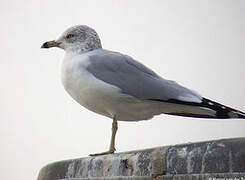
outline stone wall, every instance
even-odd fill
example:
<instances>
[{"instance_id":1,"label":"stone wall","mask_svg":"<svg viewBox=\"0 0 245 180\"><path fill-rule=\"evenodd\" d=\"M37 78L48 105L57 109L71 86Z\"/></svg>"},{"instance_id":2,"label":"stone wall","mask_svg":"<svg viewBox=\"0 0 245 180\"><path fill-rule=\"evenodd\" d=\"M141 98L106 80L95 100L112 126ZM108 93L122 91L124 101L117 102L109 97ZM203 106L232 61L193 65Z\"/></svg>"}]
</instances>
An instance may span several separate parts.
<instances>
[{"instance_id":1,"label":"stone wall","mask_svg":"<svg viewBox=\"0 0 245 180\"><path fill-rule=\"evenodd\" d=\"M67 179L71 180L86 179L101 179L105 180L114 179L143 179L141 180L148 179L187 179L185 180L194 179L223 180L227 179L236 180L245 180L245 138L238 138L234 139L227 139L202 142L160 147L129 152L118 153L110 155L106 155L94 157L89 157L78 159L69 160L52 163L42 168L38 176L38 180L56 180Z\"/></svg>"}]
</instances>

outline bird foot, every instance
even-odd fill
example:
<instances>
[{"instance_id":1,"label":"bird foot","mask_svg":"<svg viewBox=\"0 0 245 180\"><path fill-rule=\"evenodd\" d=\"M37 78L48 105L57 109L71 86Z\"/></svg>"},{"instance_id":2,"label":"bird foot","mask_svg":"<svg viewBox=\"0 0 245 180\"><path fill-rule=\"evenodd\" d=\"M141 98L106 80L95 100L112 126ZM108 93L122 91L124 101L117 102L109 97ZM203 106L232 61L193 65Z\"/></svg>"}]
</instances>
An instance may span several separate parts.
<instances>
[{"instance_id":1,"label":"bird foot","mask_svg":"<svg viewBox=\"0 0 245 180\"><path fill-rule=\"evenodd\" d=\"M115 150L110 150L100 153L91 154L88 156L98 156L102 155L113 154Z\"/></svg>"}]
</instances>

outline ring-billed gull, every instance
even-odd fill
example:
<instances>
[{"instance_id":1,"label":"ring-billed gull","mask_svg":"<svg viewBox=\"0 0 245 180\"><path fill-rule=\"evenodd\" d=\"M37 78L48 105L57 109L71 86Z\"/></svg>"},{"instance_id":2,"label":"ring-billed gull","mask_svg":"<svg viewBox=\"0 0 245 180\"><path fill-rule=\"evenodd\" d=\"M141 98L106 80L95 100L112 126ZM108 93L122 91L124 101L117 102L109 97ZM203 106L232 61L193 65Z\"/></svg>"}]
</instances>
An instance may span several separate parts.
<instances>
[{"instance_id":1,"label":"ring-billed gull","mask_svg":"<svg viewBox=\"0 0 245 180\"><path fill-rule=\"evenodd\" d=\"M103 49L101 43L100 39L96 31L89 27L84 25L79 25L70 28L63 33L57 40L45 42L41 47L44 48L58 47L65 50L66 54L62 62L61 73L62 82L66 90L79 104L92 111L113 119L111 141L109 150L105 152L91 155L98 155L114 153L115 149L115 138L117 130L117 121L137 121L150 119L154 116L162 113L172 115L201 118L214 118L218 119L239 118L245 119L245 113L204 98L199 94L176 83L176 82L164 79L148 68L135 60L129 56L116 52Z\"/></svg>"}]
</instances>

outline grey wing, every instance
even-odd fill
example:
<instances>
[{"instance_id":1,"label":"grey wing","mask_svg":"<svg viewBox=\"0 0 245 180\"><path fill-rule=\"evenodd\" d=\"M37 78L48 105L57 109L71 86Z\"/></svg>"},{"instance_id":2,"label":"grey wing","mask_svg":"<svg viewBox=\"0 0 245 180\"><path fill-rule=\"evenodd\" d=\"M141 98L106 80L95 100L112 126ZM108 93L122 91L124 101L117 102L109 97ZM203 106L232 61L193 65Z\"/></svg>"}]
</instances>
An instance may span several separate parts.
<instances>
[{"instance_id":1,"label":"grey wing","mask_svg":"<svg viewBox=\"0 0 245 180\"><path fill-rule=\"evenodd\" d=\"M178 84L173 81L163 79L151 70L142 64L136 61L130 57L119 53L104 50L98 54L94 54L89 57L91 62L86 69L91 73L97 78L103 81L116 86L120 88L123 93L133 96L140 99L147 100L145 99L166 101L171 100L176 100L190 102L201 102L202 97L196 93Z\"/></svg>"}]
</instances>

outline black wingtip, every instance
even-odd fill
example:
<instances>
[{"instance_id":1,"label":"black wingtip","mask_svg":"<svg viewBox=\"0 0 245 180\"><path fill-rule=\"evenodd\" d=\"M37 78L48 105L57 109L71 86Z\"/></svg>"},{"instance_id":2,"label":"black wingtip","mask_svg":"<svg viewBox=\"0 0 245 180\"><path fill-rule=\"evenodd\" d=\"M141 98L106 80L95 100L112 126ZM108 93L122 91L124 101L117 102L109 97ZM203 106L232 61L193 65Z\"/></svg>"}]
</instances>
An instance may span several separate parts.
<instances>
[{"instance_id":1,"label":"black wingtip","mask_svg":"<svg viewBox=\"0 0 245 180\"><path fill-rule=\"evenodd\" d=\"M193 106L203 108L207 108L216 113L214 115L213 113L209 115L207 114L198 114L194 112L185 112L179 113L174 112L170 113L164 113L167 114L172 115L189 117L200 118L222 119L245 119L245 113L234 109L223 105L214 101L204 98L203 98L201 103L191 102L182 101L174 99L165 100L155 99L149 99L149 100L162 102L169 103L184 105Z\"/></svg>"},{"instance_id":2,"label":"black wingtip","mask_svg":"<svg viewBox=\"0 0 245 180\"><path fill-rule=\"evenodd\" d=\"M216 118L225 119L236 118L241 119L245 119L245 113L235 109L228 107L216 102L210 100L205 98L203 98L202 103L203 106L211 109L215 111L216 111Z\"/></svg>"}]
</instances>

